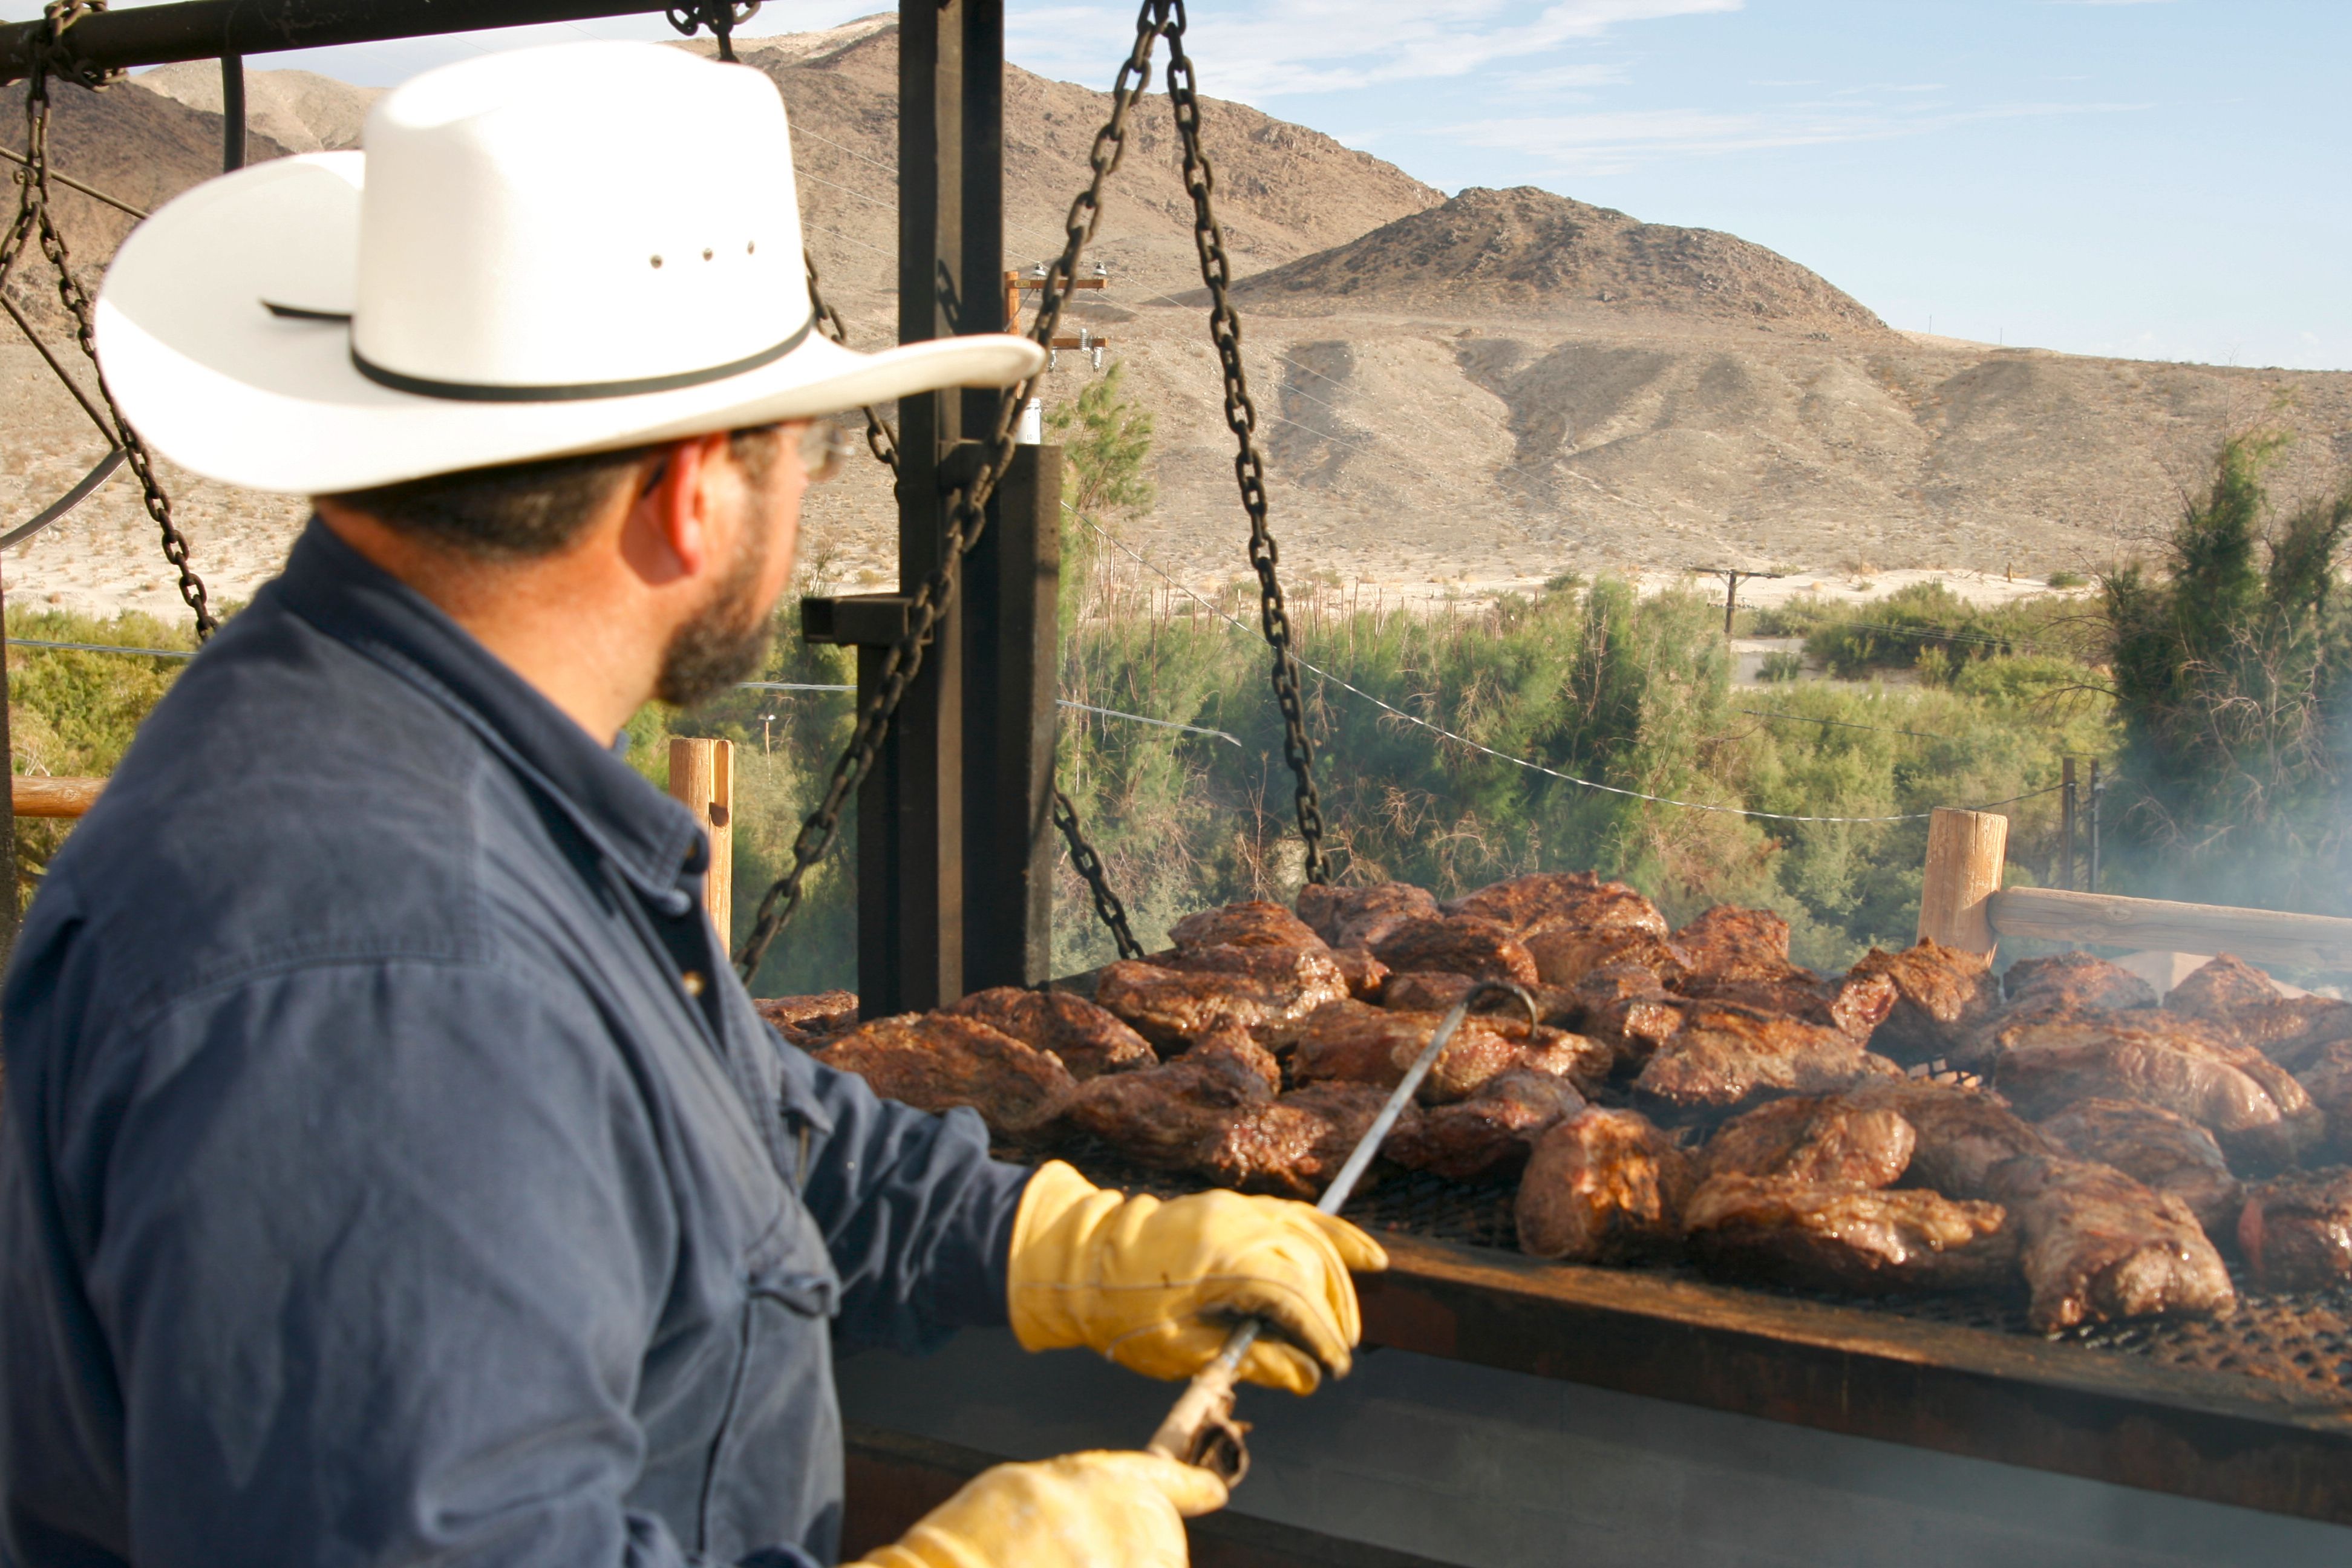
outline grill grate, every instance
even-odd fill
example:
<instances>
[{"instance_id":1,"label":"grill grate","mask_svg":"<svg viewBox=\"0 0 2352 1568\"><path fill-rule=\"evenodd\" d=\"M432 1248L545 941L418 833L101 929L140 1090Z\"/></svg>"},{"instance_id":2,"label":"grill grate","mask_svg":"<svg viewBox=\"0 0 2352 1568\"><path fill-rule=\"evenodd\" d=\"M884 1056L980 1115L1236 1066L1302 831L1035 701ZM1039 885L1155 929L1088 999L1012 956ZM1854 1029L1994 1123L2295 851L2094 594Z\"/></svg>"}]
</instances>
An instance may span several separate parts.
<instances>
[{"instance_id":1,"label":"grill grate","mask_svg":"<svg viewBox=\"0 0 2352 1568\"><path fill-rule=\"evenodd\" d=\"M2352 1289L2288 1293L2258 1293L2233 1264L2239 1306L2230 1317L2210 1321L2158 1319L2082 1326L2044 1337L2099 1352L2139 1357L2162 1365L2255 1377L2305 1394L2352 1405ZM1423 1173L1394 1174L1352 1199L1343 1213L1368 1230L1516 1252L1515 1182L1462 1184ZM1756 1285L1746 1287L1761 1294L1858 1308L1911 1320L2030 1337L2024 1291L1985 1290L1911 1297L1853 1296ZM1193 1176L1139 1167L1099 1142L1085 1139L1064 1155L1097 1183L1171 1198L1212 1185ZM1694 1279L1705 1278L1684 1265L1664 1265L1653 1271Z\"/></svg>"}]
</instances>

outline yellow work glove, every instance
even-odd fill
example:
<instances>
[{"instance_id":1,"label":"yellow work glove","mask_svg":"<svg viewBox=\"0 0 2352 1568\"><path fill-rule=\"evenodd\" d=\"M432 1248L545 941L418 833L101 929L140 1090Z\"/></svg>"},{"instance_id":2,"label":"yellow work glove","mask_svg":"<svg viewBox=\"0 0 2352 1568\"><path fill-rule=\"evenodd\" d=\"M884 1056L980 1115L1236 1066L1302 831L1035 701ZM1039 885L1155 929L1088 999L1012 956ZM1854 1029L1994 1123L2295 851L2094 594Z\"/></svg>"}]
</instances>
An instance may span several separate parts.
<instances>
[{"instance_id":1,"label":"yellow work glove","mask_svg":"<svg viewBox=\"0 0 2352 1568\"><path fill-rule=\"evenodd\" d=\"M1012 1326L1024 1348L1035 1351L1084 1345L1136 1372L1166 1380L1189 1377L1210 1363L1236 1322L1255 1316L1273 1325L1251 1348L1238 1371L1243 1379L1303 1394L1316 1389L1324 1368L1345 1376L1361 1327L1350 1271L1385 1269L1387 1255L1360 1229L1302 1203L1213 1190L1171 1201L1098 1189L1058 1160L1042 1166L1029 1183L1015 1219L1011 1250L1009 1303Z\"/></svg>"},{"instance_id":2,"label":"yellow work glove","mask_svg":"<svg viewBox=\"0 0 2352 1568\"><path fill-rule=\"evenodd\" d=\"M1185 1568L1189 1555L1182 1519L1216 1510L1227 1501L1226 1487L1212 1473L1144 1452L1092 1451L1033 1463L1003 1465L983 1472L914 1525L904 1538L844 1568Z\"/></svg>"}]
</instances>

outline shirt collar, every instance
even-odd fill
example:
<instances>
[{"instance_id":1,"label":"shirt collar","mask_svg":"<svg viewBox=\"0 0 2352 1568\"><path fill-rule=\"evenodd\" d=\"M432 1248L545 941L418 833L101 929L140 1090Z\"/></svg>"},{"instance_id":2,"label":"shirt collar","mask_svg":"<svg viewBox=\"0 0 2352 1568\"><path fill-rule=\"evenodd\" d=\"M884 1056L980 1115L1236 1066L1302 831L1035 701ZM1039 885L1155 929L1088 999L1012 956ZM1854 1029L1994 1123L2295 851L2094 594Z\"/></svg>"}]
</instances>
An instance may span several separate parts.
<instances>
[{"instance_id":1,"label":"shirt collar","mask_svg":"<svg viewBox=\"0 0 2352 1568\"><path fill-rule=\"evenodd\" d=\"M665 905L687 898L679 879L698 862L703 840L691 811L657 790L625 762L623 746L605 747L427 599L369 562L313 516L299 537L275 587L286 609L395 674L456 713L519 771L530 777L632 884Z\"/></svg>"}]
</instances>

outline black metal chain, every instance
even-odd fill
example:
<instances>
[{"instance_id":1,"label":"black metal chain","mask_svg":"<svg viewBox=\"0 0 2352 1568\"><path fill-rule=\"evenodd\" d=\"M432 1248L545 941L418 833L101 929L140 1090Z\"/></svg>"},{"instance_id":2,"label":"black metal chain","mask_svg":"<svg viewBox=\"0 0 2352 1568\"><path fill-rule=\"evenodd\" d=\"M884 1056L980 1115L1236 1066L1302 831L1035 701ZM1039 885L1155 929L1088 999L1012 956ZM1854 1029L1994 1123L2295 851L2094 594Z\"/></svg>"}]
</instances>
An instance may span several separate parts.
<instances>
[{"instance_id":1,"label":"black metal chain","mask_svg":"<svg viewBox=\"0 0 2352 1568\"><path fill-rule=\"evenodd\" d=\"M0 287L4 287L28 240L37 236L40 250L56 273L58 296L73 321L78 343L96 369L100 396L126 459L141 484L144 507L160 531L164 557L175 570L182 597L194 615L198 641L206 640L216 627L203 582L189 564L189 547L173 518L170 500L156 477L151 455L120 410L97 354L91 302L73 271L69 253L50 210L47 142L50 77L60 76L95 89L121 76L79 63L65 41L68 30L79 17L104 10L102 0L50 0L44 11L48 35L33 64L26 86L26 145L17 215L0 247Z\"/></svg>"},{"instance_id":2,"label":"black metal chain","mask_svg":"<svg viewBox=\"0 0 2352 1568\"><path fill-rule=\"evenodd\" d=\"M780 931L800 905L806 872L824 856L837 831L839 817L856 785L870 769L895 714L959 591L961 559L985 529L985 504L1013 458L1013 424L1040 383L1041 371L1001 402L998 417L975 478L950 492L942 562L919 584L909 604L908 630L883 658L874 694L862 711L817 806L808 815L793 842L792 865L761 897L753 927L735 962L748 984ZM1124 153L1128 114L1149 79L1150 51L1160 28L1161 0L1145 0L1139 13L1135 43L1115 80L1111 112L1090 150L1090 183L1073 201L1066 224L1066 247L1049 269L1031 337L1047 345L1057 330L1081 256L1100 220L1102 190Z\"/></svg>"},{"instance_id":3,"label":"black metal chain","mask_svg":"<svg viewBox=\"0 0 2352 1568\"><path fill-rule=\"evenodd\" d=\"M1324 825L1313 773L1313 744L1307 728L1294 637L1277 573L1278 550L1269 529L1264 461L1254 439L1258 418L1245 381L1239 322L1228 295L1232 268L1213 205L1213 174L1201 139L1201 110L1192 62L1182 48L1186 20L1183 0L1161 0L1167 18L1162 29L1169 42L1167 89L1181 143L1184 181L1194 208L1194 236L1203 280L1212 299L1210 331L1224 375L1224 416L1237 441L1235 470L1250 528L1248 554L1260 585L1262 629L1273 654L1271 679L1285 725L1285 755L1296 780L1296 806L1308 883L1328 883L1331 873L1322 847Z\"/></svg>"},{"instance_id":4,"label":"black metal chain","mask_svg":"<svg viewBox=\"0 0 2352 1568\"><path fill-rule=\"evenodd\" d=\"M1053 821L1066 841L1074 866L1087 885L1097 917L1111 932L1121 959L1142 959L1145 951L1133 932L1123 904L1109 885L1106 869L1098 853L1084 836L1076 808L1066 793L1056 786L1054 794Z\"/></svg>"},{"instance_id":5,"label":"black metal chain","mask_svg":"<svg viewBox=\"0 0 2352 1568\"><path fill-rule=\"evenodd\" d=\"M691 38L700 26L709 26L717 41L719 59L728 63L737 63L730 36L734 28L754 16L761 8L761 0L689 0L687 4L666 7L664 16L676 31Z\"/></svg>"},{"instance_id":6,"label":"black metal chain","mask_svg":"<svg viewBox=\"0 0 2352 1568\"><path fill-rule=\"evenodd\" d=\"M846 328L837 311L825 300L821 289L819 275L812 254L803 247L804 267L813 312L821 332L835 343L847 347ZM861 406L866 422L866 444L871 454L891 470L894 477L894 494L899 467L898 437L895 429L872 405Z\"/></svg>"}]
</instances>

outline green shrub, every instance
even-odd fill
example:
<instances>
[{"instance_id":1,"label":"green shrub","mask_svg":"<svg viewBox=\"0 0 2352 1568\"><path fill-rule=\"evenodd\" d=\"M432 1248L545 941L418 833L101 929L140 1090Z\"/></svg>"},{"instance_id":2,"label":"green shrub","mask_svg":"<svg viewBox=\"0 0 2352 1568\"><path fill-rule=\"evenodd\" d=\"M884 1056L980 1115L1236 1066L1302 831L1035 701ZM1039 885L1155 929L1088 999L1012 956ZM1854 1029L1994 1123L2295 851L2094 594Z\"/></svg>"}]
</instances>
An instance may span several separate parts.
<instances>
[{"instance_id":1,"label":"green shrub","mask_svg":"<svg viewBox=\"0 0 2352 1568\"><path fill-rule=\"evenodd\" d=\"M1798 652L1788 650L1775 650L1765 655L1759 665L1759 677L1764 682L1775 684L1797 680L1803 672L1803 656Z\"/></svg>"},{"instance_id":2,"label":"green shrub","mask_svg":"<svg viewBox=\"0 0 2352 1568\"><path fill-rule=\"evenodd\" d=\"M2045 580L2046 585L2054 590L2073 589L2085 585L2087 580L2084 574L2071 571L2062 570L2049 574Z\"/></svg>"}]
</instances>

